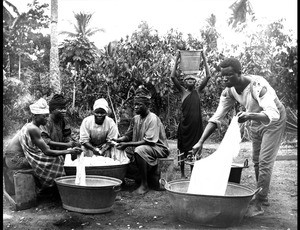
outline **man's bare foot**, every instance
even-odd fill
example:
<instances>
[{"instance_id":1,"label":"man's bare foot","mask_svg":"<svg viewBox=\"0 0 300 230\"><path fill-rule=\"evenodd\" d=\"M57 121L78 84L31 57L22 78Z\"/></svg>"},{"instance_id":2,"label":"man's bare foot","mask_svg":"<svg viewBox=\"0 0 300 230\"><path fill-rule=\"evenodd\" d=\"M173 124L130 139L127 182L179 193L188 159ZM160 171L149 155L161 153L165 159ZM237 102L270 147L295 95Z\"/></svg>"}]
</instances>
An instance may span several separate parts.
<instances>
[{"instance_id":1,"label":"man's bare foot","mask_svg":"<svg viewBox=\"0 0 300 230\"><path fill-rule=\"evenodd\" d=\"M147 193L149 191L148 187L142 186L142 185L138 187L140 188L138 188L132 192L135 194L142 195Z\"/></svg>"}]
</instances>

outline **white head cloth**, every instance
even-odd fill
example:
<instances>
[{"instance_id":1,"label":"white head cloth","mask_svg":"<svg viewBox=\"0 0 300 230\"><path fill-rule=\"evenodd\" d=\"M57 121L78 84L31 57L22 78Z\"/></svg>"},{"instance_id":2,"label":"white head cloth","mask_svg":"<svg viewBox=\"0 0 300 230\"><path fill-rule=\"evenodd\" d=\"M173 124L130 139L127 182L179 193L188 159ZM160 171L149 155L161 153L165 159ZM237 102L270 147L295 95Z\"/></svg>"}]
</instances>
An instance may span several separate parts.
<instances>
[{"instance_id":1,"label":"white head cloth","mask_svg":"<svg viewBox=\"0 0 300 230\"><path fill-rule=\"evenodd\" d=\"M107 112L108 112L109 106L108 107L108 102L103 98L99 98L101 99L96 100L93 106L93 110L95 110L99 108L101 108L105 110Z\"/></svg>"},{"instance_id":2,"label":"white head cloth","mask_svg":"<svg viewBox=\"0 0 300 230\"><path fill-rule=\"evenodd\" d=\"M45 114L49 113L49 107L45 99L43 98L41 98L33 104L29 105L31 113L36 114Z\"/></svg>"}]
</instances>

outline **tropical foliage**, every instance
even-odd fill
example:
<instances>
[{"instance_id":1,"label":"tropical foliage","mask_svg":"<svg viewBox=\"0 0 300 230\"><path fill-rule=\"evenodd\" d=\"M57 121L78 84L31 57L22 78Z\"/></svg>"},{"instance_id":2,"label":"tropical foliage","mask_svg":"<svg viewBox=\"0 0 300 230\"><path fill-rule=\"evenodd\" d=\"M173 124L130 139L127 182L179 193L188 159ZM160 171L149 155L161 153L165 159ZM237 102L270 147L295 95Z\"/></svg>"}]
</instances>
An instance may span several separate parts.
<instances>
[{"instance_id":1,"label":"tropical foliage","mask_svg":"<svg viewBox=\"0 0 300 230\"><path fill-rule=\"evenodd\" d=\"M89 27L91 18L92 18L93 14L81 12L77 13L74 13L74 16L76 20L76 23L73 23L74 31L64 31L60 32L60 34L64 34L70 37L79 37L77 36L89 37L93 35L98 32L104 32L105 30L101 28L94 28L96 27L91 28Z\"/></svg>"},{"instance_id":2,"label":"tropical foliage","mask_svg":"<svg viewBox=\"0 0 300 230\"><path fill-rule=\"evenodd\" d=\"M226 57L233 56L242 61L243 73L257 74L264 76L276 90L280 99L288 107L297 112L297 46L291 36L284 29L282 20L268 24L261 24L255 20L245 21L238 19L240 23L235 22L236 36L243 36L243 42L236 44L226 42L215 26L217 18L212 14L207 20L207 24L200 29L200 39L189 34L186 39L180 31L171 29L164 35L159 35L155 29L149 27L146 22L141 22L137 29L131 35L116 41L112 41L102 50L98 50L93 43L89 41L89 35L93 34L91 30L86 29L90 18L80 17L76 18L77 22L81 19L83 27L77 26L73 37L69 37L62 42L59 49L60 67L62 90L68 100L69 113L75 125L79 125L82 119L90 113L94 100L100 97L104 97L109 101L111 109L111 115L121 127L125 127L132 116L132 97L134 89L142 84L146 85L152 94L153 102L150 109L160 116L166 128L168 138L176 138L177 125L181 116L180 105L180 97L169 77L171 65L177 50L193 49L197 50L204 49L212 75L211 79L201 95L204 124L217 107L220 93L222 89L217 77L217 64ZM34 81L42 83L43 96L49 96L46 85L49 81L45 74L48 67L43 68L39 65L40 69L36 68L32 71L32 75L20 79L22 84L13 86L7 82L4 83L5 98L11 97L10 91L16 91L21 92L29 83ZM7 50L16 49L15 45L7 42L3 44ZM219 128L221 137L227 125L229 119ZM12 76L17 76L16 72L11 69L5 69ZM200 68L200 77L205 75L202 62ZM34 66L32 59L24 68ZM30 95L35 95L33 88L28 87ZM11 101L5 99L5 105L10 106ZM47 43L40 38L39 42L44 45ZM50 49L44 49L45 55ZM178 76L182 73L178 68ZM81 17L88 14L80 13ZM35 76L39 76L38 80Z\"/></svg>"}]
</instances>

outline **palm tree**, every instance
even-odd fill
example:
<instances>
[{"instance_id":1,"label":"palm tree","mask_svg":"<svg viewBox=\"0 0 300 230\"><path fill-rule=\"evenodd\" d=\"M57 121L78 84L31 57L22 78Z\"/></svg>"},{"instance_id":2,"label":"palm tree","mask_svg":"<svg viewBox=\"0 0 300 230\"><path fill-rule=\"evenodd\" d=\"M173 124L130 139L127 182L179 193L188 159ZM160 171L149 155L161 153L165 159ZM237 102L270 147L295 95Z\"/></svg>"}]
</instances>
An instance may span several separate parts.
<instances>
[{"instance_id":1,"label":"palm tree","mask_svg":"<svg viewBox=\"0 0 300 230\"><path fill-rule=\"evenodd\" d=\"M51 0L51 40L50 61L50 80L54 94L56 93L60 93L61 91L60 77L59 64L58 40L57 28L58 14L58 0Z\"/></svg>"},{"instance_id":2,"label":"palm tree","mask_svg":"<svg viewBox=\"0 0 300 230\"><path fill-rule=\"evenodd\" d=\"M105 32L105 30L101 28L95 28L97 27L89 28L88 28L91 18L93 15L94 14L79 12L81 13L74 13L73 11L76 21L77 22L73 24L75 31L76 32L64 31L60 32L60 34L64 34L69 36L70 37L75 37L82 36L86 38L91 36L98 32Z\"/></svg>"},{"instance_id":3,"label":"palm tree","mask_svg":"<svg viewBox=\"0 0 300 230\"><path fill-rule=\"evenodd\" d=\"M94 28L88 28L91 18L94 14L79 12L81 13L74 13L73 11L76 22L77 23L73 23L74 28L76 32L64 31L63 31L58 34L64 34L70 36L68 37L78 38L80 37L88 40L88 38L98 32L104 32L104 29L98 28L92 27ZM75 76L80 73L80 69L82 68L79 63L76 60L74 64L75 70L73 74L72 72L73 78L77 77ZM76 85L76 83L75 85L75 79L73 83L73 109L75 106Z\"/></svg>"},{"instance_id":4,"label":"palm tree","mask_svg":"<svg viewBox=\"0 0 300 230\"><path fill-rule=\"evenodd\" d=\"M252 7L250 3L250 0L237 0L229 7L232 11L232 15L229 19L228 22L229 26L231 23L233 28L235 28L236 27L238 23L244 23L246 20L247 14L251 15L255 15L254 14Z\"/></svg>"}]
</instances>

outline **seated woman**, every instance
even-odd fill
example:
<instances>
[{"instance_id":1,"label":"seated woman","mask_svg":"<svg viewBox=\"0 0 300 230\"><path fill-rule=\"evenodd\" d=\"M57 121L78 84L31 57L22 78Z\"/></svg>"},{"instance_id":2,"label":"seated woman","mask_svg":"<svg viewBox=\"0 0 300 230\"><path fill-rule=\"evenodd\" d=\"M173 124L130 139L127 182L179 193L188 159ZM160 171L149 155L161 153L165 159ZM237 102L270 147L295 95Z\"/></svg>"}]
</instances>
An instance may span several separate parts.
<instances>
[{"instance_id":1,"label":"seated woman","mask_svg":"<svg viewBox=\"0 0 300 230\"><path fill-rule=\"evenodd\" d=\"M22 167L29 164L33 170L33 174L35 178L38 191L38 195L44 192L51 192L58 193L54 179L65 175L64 166L64 156L69 153L75 157L83 151L77 147L67 150L53 150L47 145L41 136L41 131L39 127L47 124L49 113L49 108L46 101L42 98L30 106L30 110L32 114L32 122L25 124L14 138L7 152L17 151L20 156L21 148L27 160L27 164L24 159L20 160L20 157L12 156L7 158L8 167L20 167L22 162ZM15 163L14 157L15 158L19 159L18 164L14 164L10 165L10 163Z\"/></svg>"},{"instance_id":2,"label":"seated woman","mask_svg":"<svg viewBox=\"0 0 300 230\"><path fill-rule=\"evenodd\" d=\"M101 99L96 100L93 107L93 114L83 119L82 123L80 127L80 135L79 142L82 144L85 155L90 157L94 155L110 156L110 152L111 146L110 140L118 137L119 133L118 128L116 124L113 119L107 116L109 109L108 102L103 98L99 98Z\"/></svg>"},{"instance_id":3,"label":"seated woman","mask_svg":"<svg viewBox=\"0 0 300 230\"><path fill-rule=\"evenodd\" d=\"M47 145L49 145L51 149L60 150L75 147L75 146L80 147L79 143L73 140L71 130L70 125L65 115L66 113L66 101L63 95L59 94L55 94L49 102L49 109L50 115L47 124L40 126L42 138L43 138Z\"/></svg>"}]
</instances>

